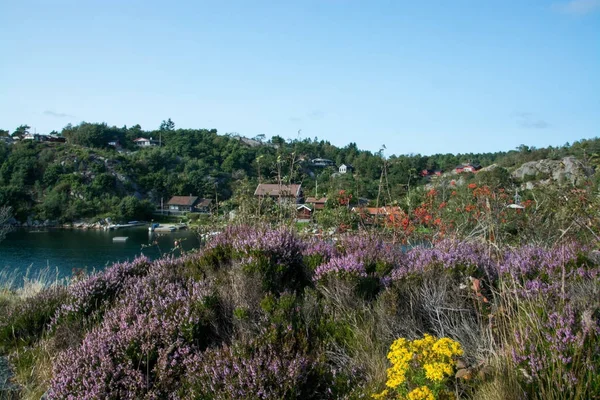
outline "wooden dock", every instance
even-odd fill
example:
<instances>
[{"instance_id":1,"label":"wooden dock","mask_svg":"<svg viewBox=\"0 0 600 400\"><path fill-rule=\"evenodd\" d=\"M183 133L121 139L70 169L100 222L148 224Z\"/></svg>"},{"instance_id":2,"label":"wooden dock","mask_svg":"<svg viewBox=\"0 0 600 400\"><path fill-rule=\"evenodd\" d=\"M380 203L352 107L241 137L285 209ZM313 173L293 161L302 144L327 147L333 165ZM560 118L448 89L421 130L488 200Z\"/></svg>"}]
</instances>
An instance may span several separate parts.
<instances>
[{"instance_id":1,"label":"wooden dock","mask_svg":"<svg viewBox=\"0 0 600 400\"><path fill-rule=\"evenodd\" d=\"M149 231L152 232L164 233L167 232L174 232L180 230L186 229L188 228L187 224L183 223L182 223L177 224L163 225L153 224L149 229Z\"/></svg>"},{"instance_id":2,"label":"wooden dock","mask_svg":"<svg viewBox=\"0 0 600 400\"><path fill-rule=\"evenodd\" d=\"M144 222L133 221L125 224L111 224L104 228L107 230L119 230L119 229L135 227L147 225L147 224L148 223Z\"/></svg>"}]
</instances>

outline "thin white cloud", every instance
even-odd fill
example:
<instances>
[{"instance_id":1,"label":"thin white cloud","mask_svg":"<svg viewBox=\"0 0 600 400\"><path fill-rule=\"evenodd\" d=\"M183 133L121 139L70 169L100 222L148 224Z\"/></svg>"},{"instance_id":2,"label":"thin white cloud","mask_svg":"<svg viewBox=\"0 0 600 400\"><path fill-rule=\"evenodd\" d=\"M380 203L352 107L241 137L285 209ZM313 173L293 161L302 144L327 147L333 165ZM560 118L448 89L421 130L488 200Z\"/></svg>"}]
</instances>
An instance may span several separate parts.
<instances>
[{"instance_id":1,"label":"thin white cloud","mask_svg":"<svg viewBox=\"0 0 600 400\"><path fill-rule=\"evenodd\" d=\"M49 116L59 118L74 117L74 116L69 114L51 111L52 110L47 110L43 112L43 114Z\"/></svg>"},{"instance_id":2,"label":"thin white cloud","mask_svg":"<svg viewBox=\"0 0 600 400\"><path fill-rule=\"evenodd\" d=\"M325 117L325 112L321 110L315 110L306 115L311 119L315 119L313 120L321 119Z\"/></svg>"},{"instance_id":3,"label":"thin white cloud","mask_svg":"<svg viewBox=\"0 0 600 400\"><path fill-rule=\"evenodd\" d=\"M585 15L593 13L600 10L600 0L571 0L567 2L555 3L552 7L554 10L564 14L575 15Z\"/></svg>"},{"instance_id":4,"label":"thin white cloud","mask_svg":"<svg viewBox=\"0 0 600 400\"><path fill-rule=\"evenodd\" d=\"M534 113L523 111L518 111L513 114L516 119L517 124L524 129L545 129L550 127L550 125L547 121L537 118Z\"/></svg>"}]
</instances>

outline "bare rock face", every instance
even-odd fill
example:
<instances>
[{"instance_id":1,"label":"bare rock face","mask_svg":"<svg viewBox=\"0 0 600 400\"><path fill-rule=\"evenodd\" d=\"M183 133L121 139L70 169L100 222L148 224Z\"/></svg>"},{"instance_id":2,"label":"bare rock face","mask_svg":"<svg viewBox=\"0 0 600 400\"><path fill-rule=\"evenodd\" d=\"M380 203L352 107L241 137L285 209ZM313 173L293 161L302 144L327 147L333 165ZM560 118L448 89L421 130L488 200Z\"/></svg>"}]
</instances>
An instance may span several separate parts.
<instances>
[{"instance_id":1,"label":"bare rock face","mask_svg":"<svg viewBox=\"0 0 600 400\"><path fill-rule=\"evenodd\" d=\"M542 181L547 180L562 183L578 184L583 179L590 176L594 173L593 169L585 165L580 161L574 157L566 157L560 160L554 160L546 159L537 161L527 162L515 170L512 174L513 178L522 180L533 179Z\"/></svg>"},{"instance_id":2,"label":"bare rock face","mask_svg":"<svg viewBox=\"0 0 600 400\"><path fill-rule=\"evenodd\" d=\"M493 171L494 170L500 167L496 164L492 164L486 167L483 167L479 172Z\"/></svg>"}]
</instances>

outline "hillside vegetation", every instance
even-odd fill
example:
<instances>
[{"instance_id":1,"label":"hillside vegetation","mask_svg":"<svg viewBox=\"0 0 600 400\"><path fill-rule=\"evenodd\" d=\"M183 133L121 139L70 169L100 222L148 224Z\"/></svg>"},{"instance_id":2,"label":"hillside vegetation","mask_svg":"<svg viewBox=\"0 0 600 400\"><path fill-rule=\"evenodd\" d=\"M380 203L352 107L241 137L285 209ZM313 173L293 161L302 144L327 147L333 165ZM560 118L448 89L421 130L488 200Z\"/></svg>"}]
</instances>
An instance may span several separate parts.
<instances>
[{"instance_id":1,"label":"hillside vegetation","mask_svg":"<svg viewBox=\"0 0 600 400\"><path fill-rule=\"evenodd\" d=\"M419 174L423 169L439 169L450 172L457 164L470 161L479 163L484 167L494 164L510 171L527 162L545 159L559 160L566 156L574 156L586 165L594 166L600 159L600 140L584 140L558 148L533 149L523 145L514 151L480 154L390 155L359 150L354 142L340 148L318 139L285 140L277 136L267 141L261 136L249 140L235 135L218 135L216 130L176 129L169 119L158 130L144 131L139 125L119 128L97 123L82 123L76 126L69 125L57 134L66 138L67 143L39 143L29 140L7 144L0 141L0 204L11 206L18 221L33 220L63 222L111 216L118 219L144 219L162 200L167 201L170 196L192 194L225 202L223 210L236 208L251 196L258 182L302 183L307 195L333 195L344 189L356 199L363 197L384 204L397 204L413 188L427 183ZM321 168L311 165L310 159L325 158L338 164L351 164L355 169L353 174L340 175L335 168ZM158 139L163 146L141 149L136 147L132 140L141 137ZM503 185L513 187L522 180L508 176ZM26 135L28 127L22 126L13 131L13 137ZM120 142L121 152L108 145L112 140ZM381 181L385 182L385 190L381 190ZM8 135L8 131L1 131L0 135Z\"/></svg>"}]
</instances>

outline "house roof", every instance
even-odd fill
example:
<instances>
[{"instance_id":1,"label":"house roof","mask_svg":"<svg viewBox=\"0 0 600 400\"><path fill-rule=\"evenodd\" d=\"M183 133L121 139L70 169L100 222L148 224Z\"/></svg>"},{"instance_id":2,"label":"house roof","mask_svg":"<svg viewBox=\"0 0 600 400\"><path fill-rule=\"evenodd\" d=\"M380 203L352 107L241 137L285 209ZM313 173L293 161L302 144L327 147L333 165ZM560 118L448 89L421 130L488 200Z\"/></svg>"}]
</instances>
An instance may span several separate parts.
<instances>
[{"instance_id":1,"label":"house roof","mask_svg":"<svg viewBox=\"0 0 600 400\"><path fill-rule=\"evenodd\" d=\"M354 207L351 211L360 212L365 212L369 214L374 216L379 215L391 215L400 214L404 211L399 207L378 207L380 208L374 207Z\"/></svg>"},{"instance_id":2,"label":"house roof","mask_svg":"<svg viewBox=\"0 0 600 400\"><path fill-rule=\"evenodd\" d=\"M334 163L334 161L328 159L322 158L317 158L310 160L314 163L324 162L329 163Z\"/></svg>"},{"instance_id":3,"label":"house roof","mask_svg":"<svg viewBox=\"0 0 600 400\"><path fill-rule=\"evenodd\" d=\"M278 184L259 184L256 189L254 195L257 196L274 196L295 197L299 197L301 189L301 184L282 185Z\"/></svg>"},{"instance_id":4,"label":"house roof","mask_svg":"<svg viewBox=\"0 0 600 400\"><path fill-rule=\"evenodd\" d=\"M197 208L208 207L212 204L212 199L204 199L206 198L202 199L196 205Z\"/></svg>"},{"instance_id":5,"label":"house roof","mask_svg":"<svg viewBox=\"0 0 600 400\"><path fill-rule=\"evenodd\" d=\"M461 164L454 168L457 169L463 169L469 167L471 167L475 169L480 169L482 165L478 164L466 163L468 164Z\"/></svg>"},{"instance_id":6,"label":"house roof","mask_svg":"<svg viewBox=\"0 0 600 400\"><path fill-rule=\"evenodd\" d=\"M303 209L301 208L307 209L307 210L312 212L312 209L308 206L304 204L302 204L297 206L297 210Z\"/></svg>"},{"instance_id":7,"label":"house roof","mask_svg":"<svg viewBox=\"0 0 600 400\"><path fill-rule=\"evenodd\" d=\"M318 199L315 197L307 197L305 201L305 203L310 203L314 204L321 203L326 203L327 199L326 197L322 197Z\"/></svg>"},{"instance_id":8,"label":"house roof","mask_svg":"<svg viewBox=\"0 0 600 400\"><path fill-rule=\"evenodd\" d=\"M150 139L144 138L137 138L133 140L135 142L150 141Z\"/></svg>"},{"instance_id":9,"label":"house roof","mask_svg":"<svg viewBox=\"0 0 600 400\"><path fill-rule=\"evenodd\" d=\"M195 196L173 196L166 205L190 206L194 206L199 197Z\"/></svg>"}]
</instances>

